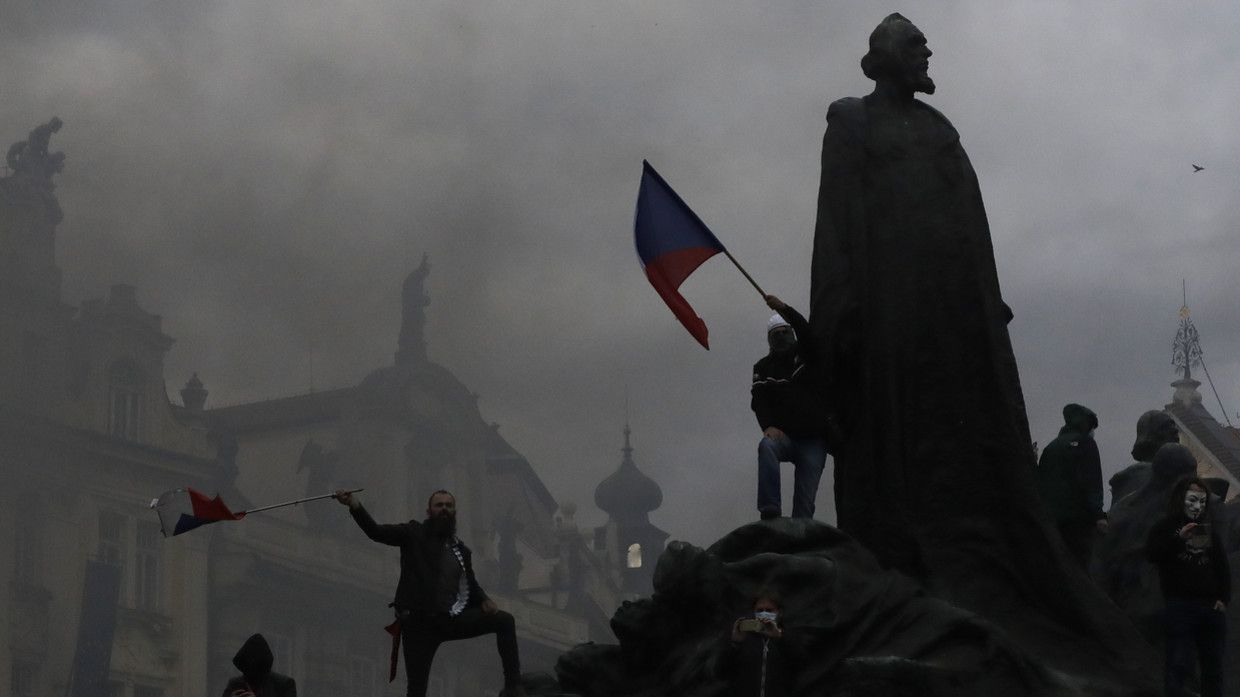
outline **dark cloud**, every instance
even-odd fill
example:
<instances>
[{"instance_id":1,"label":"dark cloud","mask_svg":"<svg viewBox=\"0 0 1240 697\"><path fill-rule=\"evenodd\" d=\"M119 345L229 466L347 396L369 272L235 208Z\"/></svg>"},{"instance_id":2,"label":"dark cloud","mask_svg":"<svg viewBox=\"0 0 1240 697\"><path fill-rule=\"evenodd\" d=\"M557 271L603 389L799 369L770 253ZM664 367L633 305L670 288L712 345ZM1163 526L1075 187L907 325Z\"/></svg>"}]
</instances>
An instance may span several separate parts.
<instances>
[{"instance_id":1,"label":"dark cloud","mask_svg":"<svg viewBox=\"0 0 1240 697\"><path fill-rule=\"evenodd\" d=\"M526 3L125 2L78 3L10 2L0 34L0 135L12 142L54 113L67 124L54 143L69 155L59 191L66 214L58 244L68 302L99 296L112 282L130 282L178 341L167 361L170 391L198 370L218 404L290 394L316 387L348 385L391 359L398 327L400 281L426 251L432 258L429 353L482 395L481 408L534 463L558 499L577 501L591 523L593 485L617 465L627 392L639 464L664 485L665 504L654 520L675 535L703 542L752 517L756 427L748 410L749 367L762 351L766 308L726 260L711 260L684 291L711 328L714 350L702 353L647 286L632 252L631 224L640 160L649 158L768 289L805 309L823 117L829 101L869 90L857 63L882 13L858 3ZM1053 438L1063 402L1080 401L1099 411L1101 449L1109 471L1126 464L1136 417L1170 399L1170 349L1185 277L1212 374L1229 409L1240 410L1240 311L1233 299L1239 141L1233 125L1240 80L1240 16L1227 4L1072 5L956 2L907 13L929 36L938 93L927 100L954 120L979 174L990 218L1035 438Z\"/></svg>"}]
</instances>

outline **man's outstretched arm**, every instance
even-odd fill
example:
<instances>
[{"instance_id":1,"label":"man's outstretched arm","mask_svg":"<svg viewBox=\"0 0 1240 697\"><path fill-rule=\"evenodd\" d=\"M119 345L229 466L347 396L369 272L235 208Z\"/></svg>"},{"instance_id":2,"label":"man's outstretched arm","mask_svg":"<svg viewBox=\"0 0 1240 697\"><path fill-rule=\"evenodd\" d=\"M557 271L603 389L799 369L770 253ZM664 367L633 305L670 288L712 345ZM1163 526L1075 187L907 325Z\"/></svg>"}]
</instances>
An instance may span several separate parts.
<instances>
[{"instance_id":1,"label":"man's outstretched arm","mask_svg":"<svg viewBox=\"0 0 1240 697\"><path fill-rule=\"evenodd\" d=\"M378 524L374 520L352 493L344 490L338 490L333 497L342 504L348 506L350 513L357 524L368 537L377 542L393 546L400 546L408 539L408 524Z\"/></svg>"}]
</instances>

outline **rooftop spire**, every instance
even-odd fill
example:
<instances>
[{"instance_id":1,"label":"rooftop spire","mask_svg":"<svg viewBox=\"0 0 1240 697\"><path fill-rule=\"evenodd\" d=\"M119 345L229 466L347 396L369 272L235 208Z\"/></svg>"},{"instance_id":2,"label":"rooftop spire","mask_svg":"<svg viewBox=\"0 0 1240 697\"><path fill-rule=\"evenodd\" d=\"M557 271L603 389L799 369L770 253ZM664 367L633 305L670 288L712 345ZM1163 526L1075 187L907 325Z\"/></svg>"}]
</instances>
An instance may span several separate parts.
<instances>
[{"instance_id":1,"label":"rooftop spire","mask_svg":"<svg viewBox=\"0 0 1240 697\"><path fill-rule=\"evenodd\" d=\"M1182 279L1182 305L1178 313L1180 318L1179 325L1173 344L1172 364L1181 371L1181 377L1171 384L1175 389L1173 400L1187 406L1202 402L1202 397L1197 389L1201 383L1192 377L1192 366L1202 365L1202 353L1199 334L1192 320L1186 297L1186 284Z\"/></svg>"}]
</instances>

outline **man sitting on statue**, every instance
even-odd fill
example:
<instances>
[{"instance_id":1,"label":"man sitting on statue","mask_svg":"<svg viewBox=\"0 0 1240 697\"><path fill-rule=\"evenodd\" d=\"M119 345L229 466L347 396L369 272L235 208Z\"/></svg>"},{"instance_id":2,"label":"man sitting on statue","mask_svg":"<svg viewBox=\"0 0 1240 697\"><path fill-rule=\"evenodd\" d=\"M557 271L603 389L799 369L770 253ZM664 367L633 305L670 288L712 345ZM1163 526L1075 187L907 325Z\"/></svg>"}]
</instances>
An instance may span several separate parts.
<instances>
[{"instance_id":1,"label":"man sitting on statue","mask_svg":"<svg viewBox=\"0 0 1240 697\"><path fill-rule=\"evenodd\" d=\"M792 518L813 518L816 495L828 452L827 430L828 414L812 363L815 354L809 343L809 325L801 314L773 295L767 295L767 305L778 313L768 321L767 338L769 353L754 365L751 392L751 407L764 434L758 446L758 485L757 506L762 520L781 516L780 462L792 462L795 468L795 477Z\"/></svg>"}]
</instances>

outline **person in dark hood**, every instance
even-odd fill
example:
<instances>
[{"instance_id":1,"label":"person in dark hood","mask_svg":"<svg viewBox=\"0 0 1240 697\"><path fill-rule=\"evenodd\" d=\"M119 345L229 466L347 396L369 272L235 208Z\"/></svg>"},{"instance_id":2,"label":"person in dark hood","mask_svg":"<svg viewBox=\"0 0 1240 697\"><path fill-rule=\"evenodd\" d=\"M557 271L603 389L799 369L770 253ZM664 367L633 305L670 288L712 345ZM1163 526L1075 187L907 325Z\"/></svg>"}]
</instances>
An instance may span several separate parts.
<instances>
[{"instance_id":1,"label":"person in dark hood","mask_svg":"<svg viewBox=\"0 0 1240 697\"><path fill-rule=\"evenodd\" d=\"M1139 491L1150 478L1152 461L1155 454L1164 443L1179 443L1179 431L1176 423L1169 414L1160 410L1149 410L1139 417L1136 428L1137 434L1131 453L1134 459L1133 463L1111 477L1108 483L1111 490L1113 506L1127 496Z\"/></svg>"},{"instance_id":2,"label":"person in dark hood","mask_svg":"<svg viewBox=\"0 0 1240 697\"><path fill-rule=\"evenodd\" d=\"M1164 634L1161 620L1162 606L1156 575L1146 560L1145 545L1151 528L1164 512L1166 502L1177 482L1196 475L1197 461L1187 448L1177 443L1166 443L1161 446L1153 456L1147 481L1141 488L1111 506L1108 533L1098 545L1094 568L1094 577L1105 592L1129 617L1151 644L1161 643Z\"/></svg>"},{"instance_id":3,"label":"person in dark hood","mask_svg":"<svg viewBox=\"0 0 1240 697\"><path fill-rule=\"evenodd\" d=\"M1105 532L1107 524L1106 514L1102 511L1103 499L1100 456L1092 434L1099 424L1095 413L1079 404L1068 404L1063 409L1064 425L1057 436L1043 451L1036 470L1036 481L1039 493L1070 552L1083 569L1088 567L1095 534Z\"/></svg>"},{"instance_id":4,"label":"person in dark hood","mask_svg":"<svg viewBox=\"0 0 1240 697\"><path fill-rule=\"evenodd\" d=\"M1184 684L1193 671L1193 654L1195 649L1200 666L1201 697L1223 697L1223 660L1227 619L1225 613L1231 598L1231 575L1227 557L1209 513L1212 498L1209 485L1198 477L1182 479L1173 489L1168 499L1166 514L1151 528L1146 545L1147 556L1157 569L1166 606L1166 659L1165 688L1167 696L1183 694Z\"/></svg>"},{"instance_id":5,"label":"person in dark hood","mask_svg":"<svg viewBox=\"0 0 1240 697\"><path fill-rule=\"evenodd\" d=\"M777 518L782 514L780 462L791 462L795 468L795 477L792 518L813 518L816 496L828 452L827 431L829 423L828 413L818 388L812 362L814 354L808 342L809 327L802 315L775 296L768 295L765 302L778 313L768 320L767 337L769 352L753 366L751 407L764 434L758 446L758 486L757 505L761 519Z\"/></svg>"},{"instance_id":6,"label":"person in dark hood","mask_svg":"<svg viewBox=\"0 0 1240 697\"><path fill-rule=\"evenodd\" d=\"M272 652L265 638L257 633L248 638L231 661L242 674L229 680L221 697L296 697L297 692L294 679L272 671L274 660Z\"/></svg>"},{"instance_id":7,"label":"person in dark hood","mask_svg":"<svg viewBox=\"0 0 1240 697\"><path fill-rule=\"evenodd\" d=\"M408 697L425 697L432 660L442 642L495 634L505 682L501 697L524 697L513 615L499 609L478 584L472 565L472 552L456 535L456 499L450 492L438 490L428 499L426 520L394 524L378 524L350 492L336 491L334 497L349 508L350 513L363 532L374 541L400 548L400 576L393 603L396 613L405 661Z\"/></svg>"}]
</instances>

